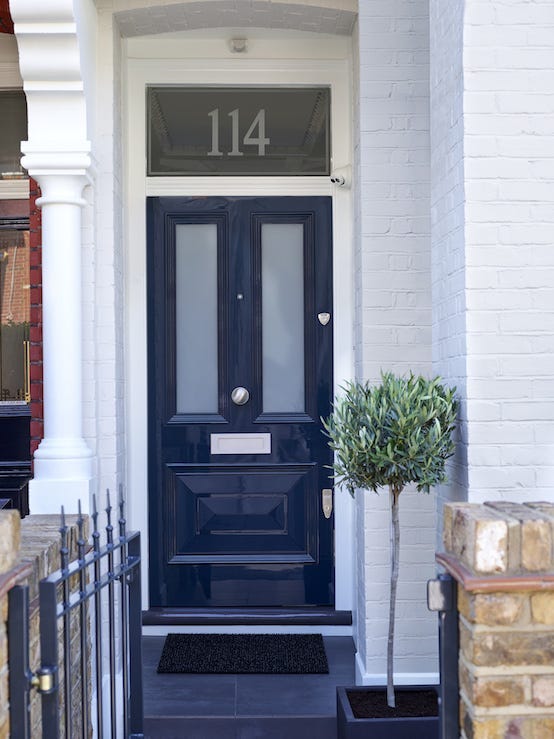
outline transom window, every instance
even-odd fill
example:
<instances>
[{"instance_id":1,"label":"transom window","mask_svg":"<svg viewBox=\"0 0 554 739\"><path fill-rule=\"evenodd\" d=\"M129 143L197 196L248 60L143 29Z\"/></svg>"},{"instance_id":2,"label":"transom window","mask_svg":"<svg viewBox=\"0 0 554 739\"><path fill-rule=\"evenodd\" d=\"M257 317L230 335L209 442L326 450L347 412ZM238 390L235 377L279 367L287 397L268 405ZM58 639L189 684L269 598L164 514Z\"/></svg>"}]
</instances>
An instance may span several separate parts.
<instances>
[{"instance_id":1,"label":"transom window","mask_svg":"<svg viewBox=\"0 0 554 739\"><path fill-rule=\"evenodd\" d=\"M147 171L148 176L215 176L219 175L270 176L274 175L323 176L330 174L330 92L328 88L233 88L164 86L147 88L148 136Z\"/></svg>"}]
</instances>

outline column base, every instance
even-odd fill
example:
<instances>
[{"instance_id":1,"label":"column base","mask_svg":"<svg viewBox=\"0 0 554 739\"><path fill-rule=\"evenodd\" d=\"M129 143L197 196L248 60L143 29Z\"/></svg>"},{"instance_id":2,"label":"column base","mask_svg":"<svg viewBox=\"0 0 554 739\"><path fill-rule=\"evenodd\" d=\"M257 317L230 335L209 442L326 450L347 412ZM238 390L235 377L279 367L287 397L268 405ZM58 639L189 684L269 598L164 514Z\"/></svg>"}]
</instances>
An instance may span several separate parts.
<instances>
[{"instance_id":1,"label":"column base","mask_svg":"<svg viewBox=\"0 0 554 739\"><path fill-rule=\"evenodd\" d=\"M79 499L83 513L89 513L91 509L91 496L95 489L94 456L83 439L43 439L34 456L34 477L29 483L29 505L31 514L58 513L63 505L66 513L77 513Z\"/></svg>"},{"instance_id":2,"label":"column base","mask_svg":"<svg viewBox=\"0 0 554 739\"><path fill-rule=\"evenodd\" d=\"M49 514L60 513L63 504L65 513L74 514L78 513L78 501L81 500L81 509L84 514L91 512L91 496L94 491L93 478L88 479L59 480L51 479L31 479L29 483L29 502L30 514Z\"/></svg>"}]
</instances>

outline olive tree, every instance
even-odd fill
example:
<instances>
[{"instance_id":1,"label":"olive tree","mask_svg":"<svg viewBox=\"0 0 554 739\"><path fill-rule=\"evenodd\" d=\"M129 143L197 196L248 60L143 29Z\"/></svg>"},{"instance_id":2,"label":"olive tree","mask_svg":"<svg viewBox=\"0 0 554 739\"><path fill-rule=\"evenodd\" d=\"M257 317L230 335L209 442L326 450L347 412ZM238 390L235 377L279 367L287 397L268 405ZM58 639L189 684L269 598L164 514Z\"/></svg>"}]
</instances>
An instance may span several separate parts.
<instances>
[{"instance_id":1,"label":"olive tree","mask_svg":"<svg viewBox=\"0 0 554 739\"><path fill-rule=\"evenodd\" d=\"M353 497L357 489L377 492L384 486L389 488L391 518L390 535L391 568L387 657L387 699L389 707L395 705L393 677L394 626L399 560L400 533L398 504L400 494L409 483L415 484L419 492L429 493L431 487L445 481L445 462L455 452L452 437L458 406L454 389L443 387L440 378L428 379L420 376L398 377L391 373L382 373L380 384L372 386L368 383L352 382L345 385L342 393L335 401L332 414L323 423L331 447L335 453L333 466L336 484L344 484Z\"/></svg>"}]
</instances>

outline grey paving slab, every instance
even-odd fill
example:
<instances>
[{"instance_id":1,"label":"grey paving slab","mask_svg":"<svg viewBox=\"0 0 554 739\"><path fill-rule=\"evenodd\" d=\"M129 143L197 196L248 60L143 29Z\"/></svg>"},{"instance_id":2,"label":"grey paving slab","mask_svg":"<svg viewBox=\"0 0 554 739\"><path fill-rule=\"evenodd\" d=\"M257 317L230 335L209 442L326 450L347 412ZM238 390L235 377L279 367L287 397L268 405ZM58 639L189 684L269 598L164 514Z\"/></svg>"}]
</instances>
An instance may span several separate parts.
<instances>
[{"instance_id":1,"label":"grey paving slab","mask_svg":"<svg viewBox=\"0 0 554 739\"><path fill-rule=\"evenodd\" d=\"M144 695L144 714L149 717L162 716L227 716L234 717L236 706L236 678L232 675L157 674L156 669L164 641L164 637L143 637L143 673Z\"/></svg>"},{"instance_id":2,"label":"grey paving slab","mask_svg":"<svg viewBox=\"0 0 554 739\"><path fill-rule=\"evenodd\" d=\"M239 676L237 683L237 716L257 716L261 715L280 716L304 716L309 715L334 716L336 712L336 681L327 677L295 675L279 675L275 676L265 676L263 681L255 679L260 676Z\"/></svg>"},{"instance_id":3,"label":"grey paving slab","mask_svg":"<svg viewBox=\"0 0 554 739\"><path fill-rule=\"evenodd\" d=\"M300 717L290 718L276 717L244 718L236 718L236 739L336 739L336 717L329 718L317 717Z\"/></svg>"},{"instance_id":4,"label":"grey paving slab","mask_svg":"<svg viewBox=\"0 0 554 739\"><path fill-rule=\"evenodd\" d=\"M233 718L224 719L220 718L188 718L172 719L163 717L155 719L145 718L144 733L145 739L236 739L236 726Z\"/></svg>"},{"instance_id":5,"label":"grey paving slab","mask_svg":"<svg viewBox=\"0 0 554 739\"><path fill-rule=\"evenodd\" d=\"M350 637L324 637L330 672L326 675L215 675L157 674L156 669L164 641L164 637L143 637L145 736L151 739L267 739L336 739L336 686L354 684L354 645Z\"/></svg>"}]
</instances>

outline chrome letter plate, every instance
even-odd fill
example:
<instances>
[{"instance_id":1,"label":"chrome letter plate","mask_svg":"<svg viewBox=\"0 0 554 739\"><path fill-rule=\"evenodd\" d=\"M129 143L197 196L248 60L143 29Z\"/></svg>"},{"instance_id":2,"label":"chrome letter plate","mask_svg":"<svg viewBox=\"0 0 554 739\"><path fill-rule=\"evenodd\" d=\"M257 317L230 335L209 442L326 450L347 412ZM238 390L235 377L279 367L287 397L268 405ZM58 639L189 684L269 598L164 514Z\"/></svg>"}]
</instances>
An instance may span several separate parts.
<instances>
[{"instance_id":1,"label":"chrome letter plate","mask_svg":"<svg viewBox=\"0 0 554 739\"><path fill-rule=\"evenodd\" d=\"M271 454L271 434L267 433L229 433L227 434L210 434L211 454Z\"/></svg>"}]
</instances>

